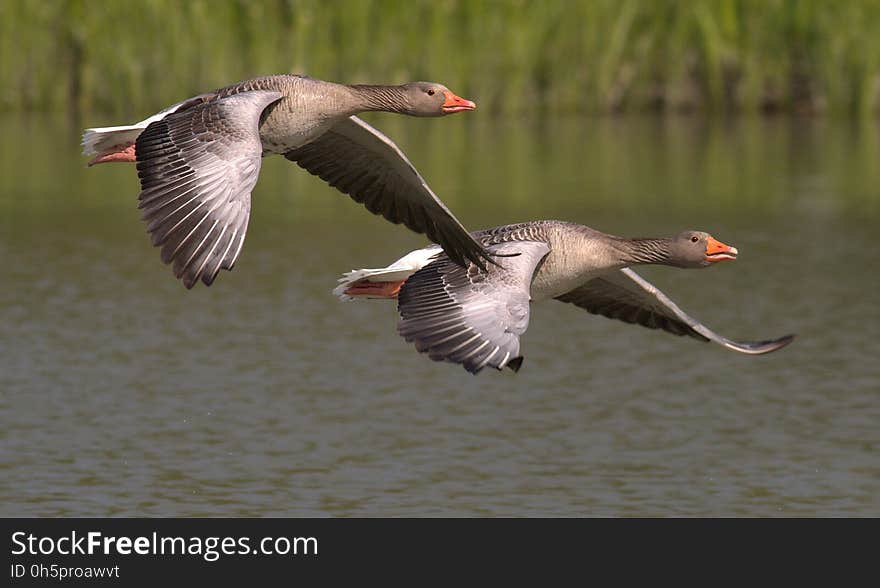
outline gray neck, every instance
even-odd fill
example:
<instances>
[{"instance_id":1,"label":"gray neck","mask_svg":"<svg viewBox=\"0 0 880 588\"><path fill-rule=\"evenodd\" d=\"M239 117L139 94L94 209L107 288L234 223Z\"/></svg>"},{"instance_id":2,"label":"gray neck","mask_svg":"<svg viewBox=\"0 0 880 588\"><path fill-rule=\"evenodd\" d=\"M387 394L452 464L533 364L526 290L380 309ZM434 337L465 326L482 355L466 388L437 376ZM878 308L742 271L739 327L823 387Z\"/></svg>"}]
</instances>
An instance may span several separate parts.
<instances>
[{"instance_id":1,"label":"gray neck","mask_svg":"<svg viewBox=\"0 0 880 588\"><path fill-rule=\"evenodd\" d=\"M620 239L614 241L614 248L621 257L621 261L628 265L635 264L670 264L670 240L662 238L637 238L635 239Z\"/></svg>"},{"instance_id":2,"label":"gray neck","mask_svg":"<svg viewBox=\"0 0 880 588\"><path fill-rule=\"evenodd\" d=\"M377 111L401 113L408 113L411 109L411 105L408 100L406 93L402 86L364 85L348 85L363 111Z\"/></svg>"}]
</instances>

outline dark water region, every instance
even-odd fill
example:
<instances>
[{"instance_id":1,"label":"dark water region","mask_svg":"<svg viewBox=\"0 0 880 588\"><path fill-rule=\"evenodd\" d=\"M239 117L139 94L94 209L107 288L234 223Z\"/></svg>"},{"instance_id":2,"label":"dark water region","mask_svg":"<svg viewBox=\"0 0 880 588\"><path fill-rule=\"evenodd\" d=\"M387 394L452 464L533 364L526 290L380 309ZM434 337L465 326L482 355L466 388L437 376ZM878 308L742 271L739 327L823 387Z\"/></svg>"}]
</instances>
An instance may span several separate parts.
<instances>
[{"instance_id":1,"label":"dark water region","mask_svg":"<svg viewBox=\"0 0 880 588\"><path fill-rule=\"evenodd\" d=\"M880 134L877 127L827 119L587 118L487 121L475 115L420 121L378 114L369 119L397 140L439 195L473 229L529 219L561 218L627 236L668 235L685 228L703 229L740 250L739 260L700 271L653 268L639 270L693 315L729 338L755 339L798 333L794 345L764 357L745 357L712 345L615 322L554 301L535 306L523 344L523 370L470 376L458 366L431 362L395 334L395 304L382 301L342 303L329 294L339 274L355 267L378 267L425 243L422 237L383 221L281 158L266 159L255 193L249 236L234 272L224 272L211 288L184 289L160 261L136 209L137 181L134 167L115 163L88 169L78 149L80 126L53 118L3 116L0 126L0 359L0 515L535 516L880 516L880 394L877 229L880 218ZM126 123L94 114L82 126Z\"/></svg>"}]
</instances>

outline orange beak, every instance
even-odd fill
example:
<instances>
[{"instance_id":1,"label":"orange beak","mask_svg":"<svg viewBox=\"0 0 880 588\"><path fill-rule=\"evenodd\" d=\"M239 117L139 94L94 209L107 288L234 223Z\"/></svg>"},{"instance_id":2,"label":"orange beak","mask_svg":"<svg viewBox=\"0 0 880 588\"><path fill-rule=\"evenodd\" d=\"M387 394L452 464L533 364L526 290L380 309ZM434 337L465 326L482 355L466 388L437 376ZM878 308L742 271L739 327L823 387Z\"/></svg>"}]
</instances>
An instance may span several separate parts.
<instances>
[{"instance_id":1,"label":"orange beak","mask_svg":"<svg viewBox=\"0 0 880 588\"><path fill-rule=\"evenodd\" d=\"M725 260L735 260L739 252L736 248L724 244L710 236L708 236L705 255L708 262L715 262Z\"/></svg>"},{"instance_id":2,"label":"orange beak","mask_svg":"<svg viewBox=\"0 0 880 588\"><path fill-rule=\"evenodd\" d=\"M445 114L449 114L464 111L473 110L476 108L476 104L472 101L464 99L447 90L444 91L445 99L442 109Z\"/></svg>"}]
</instances>

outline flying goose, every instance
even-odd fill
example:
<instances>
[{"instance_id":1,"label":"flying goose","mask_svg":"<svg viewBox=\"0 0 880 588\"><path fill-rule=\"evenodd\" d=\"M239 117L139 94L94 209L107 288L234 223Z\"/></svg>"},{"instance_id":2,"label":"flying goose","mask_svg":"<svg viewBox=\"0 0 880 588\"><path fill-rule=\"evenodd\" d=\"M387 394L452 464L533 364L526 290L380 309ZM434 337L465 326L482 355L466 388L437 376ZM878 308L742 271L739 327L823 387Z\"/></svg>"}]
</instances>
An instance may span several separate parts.
<instances>
[{"instance_id":1,"label":"flying goose","mask_svg":"<svg viewBox=\"0 0 880 588\"><path fill-rule=\"evenodd\" d=\"M472 234L497 257L497 264L484 269L470 263L467 267L457 266L437 245L414 251L385 268L347 271L333 293L347 301L358 297L398 299L398 332L420 352L427 353L431 360L458 363L474 375L486 367L519 369L523 361L519 340L529 325L530 302L554 299L576 305L591 313L718 344L735 351L755 355L776 351L793 341L794 335L758 342L736 342L719 335L681 310L672 300L629 267L641 264L659 264L682 268L702 268L724 260L736 259L738 252L704 232L689 230L670 238L621 238L576 223L545 220L500 226Z\"/></svg>"},{"instance_id":2,"label":"flying goose","mask_svg":"<svg viewBox=\"0 0 880 588\"><path fill-rule=\"evenodd\" d=\"M175 104L134 125L86 129L82 139L84 154L95 155L88 165L110 162L136 162L141 185L139 202L153 245L160 247L162 262L173 263L173 272L188 289L200 280L210 286L221 269L231 270L241 250L248 224L251 191L257 181L263 155L280 154L392 222L401 223L441 245L452 261L463 266L470 263L485 269L489 255L440 200L393 141L355 115L367 111L383 111L422 117L436 117L474 109L476 105L434 82L415 82L396 86L339 84L299 75L283 74L246 80Z\"/></svg>"}]
</instances>

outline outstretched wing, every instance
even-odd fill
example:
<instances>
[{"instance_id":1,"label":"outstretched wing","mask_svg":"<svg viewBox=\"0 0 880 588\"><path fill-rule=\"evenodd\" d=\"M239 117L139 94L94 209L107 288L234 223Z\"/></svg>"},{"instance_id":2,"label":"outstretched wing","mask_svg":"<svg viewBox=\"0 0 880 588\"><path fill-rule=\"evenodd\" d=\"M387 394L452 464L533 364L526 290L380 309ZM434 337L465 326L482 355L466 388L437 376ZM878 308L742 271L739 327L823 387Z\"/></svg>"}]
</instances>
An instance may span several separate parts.
<instances>
[{"instance_id":1,"label":"outstretched wing","mask_svg":"<svg viewBox=\"0 0 880 588\"><path fill-rule=\"evenodd\" d=\"M250 195L259 175L262 151L258 128L261 112L269 105L282 97L281 93L273 91L249 91L213 100L176 112L150 124L136 140L137 167L142 189L138 199L153 245L161 247L161 257L164 263L173 262L174 274L190 289L200 278L207 286L213 282L220 269L232 269L243 244L250 212Z\"/></svg>"},{"instance_id":2,"label":"outstretched wing","mask_svg":"<svg viewBox=\"0 0 880 588\"><path fill-rule=\"evenodd\" d=\"M398 296L399 332L407 341L415 343L416 348L436 361L447 361L460 364L471 373L476 373L488 366L498 369L508 366L517 371L521 364L519 337L528 327L531 280L537 267L550 250L546 242L520 241L489 246L489 252L512 256L499 258L497 263L484 272L471 263L466 269L455 264L446 256L442 256L412 275L403 285Z\"/></svg>"},{"instance_id":3,"label":"outstretched wing","mask_svg":"<svg viewBox=\"0 0 880 588\"><path fill-rule=\"evenodd\" d=\"M558 297L557 300L574 304L593 313L654 329L661 329L677 335L687 335L703 341L713 341L733 350L749 354L765 354L779 349L790 343L795 336L789 335L777 339L755 342L735 342L716 333L684 312L662 292L631 269L625 268L619 271L589 281L584 285Z\"/></svg>"},{"instance_id":4,"label":"outstretched wing","mask_svg":"<svg viewBox=\"0 0 880 588\"><path fill-rule=\"evenodd\" d=\"M356 116L352 116L338 123L312 142L286 153L285 157L363 204L371 212L382 216L393 223L402 223L413 231L425 234L433 241L441 245L448 256L456 263L463 266L469 261L485 270L485 260L493 261L484 248L463 226L446 206L434 193L420 174L392 140Z\"/></svg>"}]
</instances>

